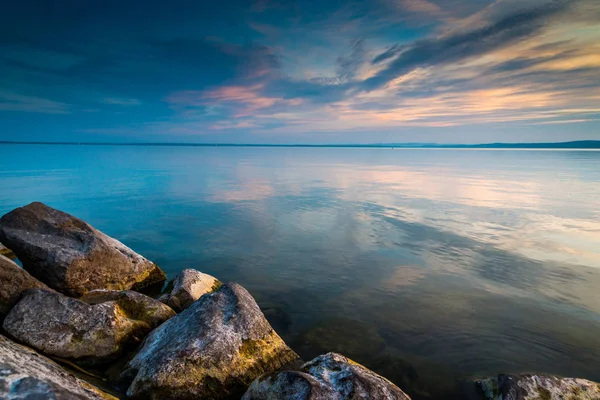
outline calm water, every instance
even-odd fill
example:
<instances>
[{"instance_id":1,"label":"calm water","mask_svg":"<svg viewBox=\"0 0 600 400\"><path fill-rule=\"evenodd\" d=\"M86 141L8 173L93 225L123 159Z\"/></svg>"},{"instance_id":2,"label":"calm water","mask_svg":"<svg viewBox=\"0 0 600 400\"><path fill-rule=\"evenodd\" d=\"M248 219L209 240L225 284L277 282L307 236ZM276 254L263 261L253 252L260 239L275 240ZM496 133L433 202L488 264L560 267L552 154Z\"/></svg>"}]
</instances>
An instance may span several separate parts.
<instances>
[{"instance_id":1,"label":"calm water","mask_svg":"<svg viewBox=\"0 0 600 400\"><path fill-rule=\"evenodd\" d=\"M600 379L600 151L502 151L366 149L47 146L0 145L0 214L37 199L80 217L158 263L172 278L183 268L195 268L226 281L238 281L253 294L281 336L305 358L330 350L340 351L390 377L413 395L437 395L453 390L454 377L507 372L542 372Z\"/></svg>"}]
</instances>

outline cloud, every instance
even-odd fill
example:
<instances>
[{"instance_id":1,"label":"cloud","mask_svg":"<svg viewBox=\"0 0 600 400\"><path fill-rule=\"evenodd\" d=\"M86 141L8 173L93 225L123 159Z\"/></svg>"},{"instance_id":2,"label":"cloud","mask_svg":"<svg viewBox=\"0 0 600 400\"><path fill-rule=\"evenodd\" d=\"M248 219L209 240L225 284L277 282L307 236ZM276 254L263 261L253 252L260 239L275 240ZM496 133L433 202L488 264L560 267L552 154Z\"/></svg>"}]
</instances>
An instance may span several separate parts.
<instances>
[{"instance_id":1,"label":"cloud","mask_svg":"<svg viewBox=\"0 0 600 400\"><path fill-rule=\"evenodd\" d=\"M140 100L132 98L120 98L108 97L103 100L103 103L111 105L135 106L141 105L142 104Z\"/></svg>"},{"instance_id":2,"label":"cloud","mask_svg":"<svg viewBox=\"0 0 600 400\"><path fill-rule=\"evenodd\" d=\"M428 133L455 126L484 125L491 127L520 126L575 124L592 126L599 117L600 57L600 6L596 0L407 0L288 2L269 0L259 4L239 0L233 6L184 1L184 12L159 2L150 2L144 10L116 2L92 12L73 3L75 18L58 11L40 22L45 6L41 0L25 0L26 5L12 4L0 20L0 90L5 94L0 103L0 111L26 111L50 114L73 113L73 130L155 135L200 134L231 135L241 141L253 135L270 135L260 141L278 141L280 136L296 135L295 143L334 136L342 142L345 133L375 141L370 135L375 131L394 137L394 132L412 132L421 127L432 128ZM129 105L126 116L120 114Z\"/></svg>"},{"instance_id":3,"label":"cloud","mask_svg":"<svg viewBox=\"0 0 600 400\"><path fill-rule=\"evenodd\" d=\"M70 112L70 108L68 104L34 96L23 95L4 91L0 91L0 111L14 111L38 113L53 114L67 114Z\"/></svg>"},{"instance_id":4,"label":"cloud","mask_svg":"<svg viewBox=\"0 0 600 400\"><path fill-rule=\"evenodd\" d=\"M460 61L485 54L528 38L537 33L547 25L549 18L564 12L577 1L569 0L553 0L553 1L525 9L520 9L516 12L502 17L497 21L486 24L473 30L455 32L435 38L419 40L408 48L399 47L387 50L374 58L374 62L380 62L393 57L390 51L396 51L396 56L380 71L360 84L362 90L373 90L383 86L418 67L441 65Z\"/></svg>"},{"instance_id":5,"label":"cloud","mask_svg":"<svg viewBox=\"0 0 600 400\"><path fill-rule=\"evenodd\" d=\"M437 15L441 13L441 8L436 4L430 1L424 0L401 0L400 2L403 7L409 11L426 13L427 14L432 14Z\"/></svg>"}]
</instances>

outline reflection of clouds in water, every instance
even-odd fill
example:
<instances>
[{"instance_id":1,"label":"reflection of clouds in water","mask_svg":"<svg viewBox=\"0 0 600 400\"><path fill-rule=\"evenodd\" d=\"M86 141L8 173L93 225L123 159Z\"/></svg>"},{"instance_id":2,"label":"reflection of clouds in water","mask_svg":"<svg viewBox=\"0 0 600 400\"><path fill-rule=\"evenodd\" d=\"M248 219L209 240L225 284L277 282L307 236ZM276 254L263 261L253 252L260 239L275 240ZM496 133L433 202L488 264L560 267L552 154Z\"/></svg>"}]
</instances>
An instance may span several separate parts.
<instances>
[{"instance_id":1,"label":"reflection of clouds in water","mask_svg":"<svg viewBox=\"0 0 600 400\"><path fill-rule=\"evenodd\" d=\"M538 260L553 260L592 266L600 266L600 253L594 244L600 241L600 221L574 217L578 213L584 215L592 213L599 207L597 197L590 197L590 191L597 190L588 182L571 177L561 180L549 175L539 176L518 171L513 175L494 171L485 175L475 170L447 166L443 168L434 165L402 166L333 163L323 164L308 163L290 168L283 165L279 173L274 173L271 165L256 163L235 164L232 181L211 184L211 201L262 201L274 196L305 196L318 187L333 189L325 194L346 202L336 207L347 207L356 202L356 212L360 214L360 206L369 203L384 206L389 216L458 233L463 236ZM577 203L578 210L569 213L571 217L542 214L556 206L555 195L564 193L581 193ZM326 224L330 219L322 214L313 224L307 211L304 218L308 228L314 228L321 223ZM561 213L565 207L558 207ZM369 241L370 236L362 238Z\"/></svg>"},{"instance_id":2,"label":"reflection of clouds in water","mask_svg":"<svg viewBox=\"0 0 600 400\"><path fill-rule=\"evenodd\" d=\"M275 192L272 186L268 182L249 180L233 186L228 190L218 190L213 192L209 199L210 201L219 202L251 201L262 200L273 196Z\"/></svg>"},{"instance_id":3,"label":"reflection of clouds in water","mask_svg":"<svg viewBox=\"0 0 600 400\"><path fill-rule=\"evenodd\" d=\"M48 196L61 201L56 204L106 230L161 265L172 277L183 268L197 268L223 279L241 282L259 299L277 304L290 315L293 331L335 314L376 325L383 339L391 346L428 357L439 357L453 367L476 368L559 365L558 373L593 374L598 361L590 358L598 348L600 271L599 267L600 191L599 153L578 155L572 152L464 152L289 149L112 149L100 147L79 152L80 169L64 167L66 157L46 156L42 171L62 171L49 181L45 172L20 173L17 155L5 159L12 172L0 172L0 176L10 199L0 198L0 207L8 208L23 197Z\"/></svg>"},{"instance_id":4,"label":"reflection of clouds in water","mask_svg":"<svg viewBox=\"0 0 600 400\"><path fill-rule=\"evenodd\" d=\"M390 290L391 289L397 289L414 285L427 276L427 270L422 267L406 265L401 265L392 269L392 271L381 283L382 288Z\"/></svg>"}]
</instances>

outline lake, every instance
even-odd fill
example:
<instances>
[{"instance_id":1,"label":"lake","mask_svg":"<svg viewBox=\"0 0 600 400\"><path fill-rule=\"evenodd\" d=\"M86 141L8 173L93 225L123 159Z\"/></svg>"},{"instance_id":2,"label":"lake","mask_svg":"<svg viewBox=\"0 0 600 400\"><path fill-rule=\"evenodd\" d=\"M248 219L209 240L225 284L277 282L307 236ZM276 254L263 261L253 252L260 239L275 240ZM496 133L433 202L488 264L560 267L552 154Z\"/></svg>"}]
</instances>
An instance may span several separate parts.
<instances>
[{"instance_id":1,"label":"lake","mask_svg":"<svg viewBox=\"0 0 600 400\"><path fill-rule=\"evenodd\" d=\"M181 147L43 145L0 145L0 210L1 214L36 200L78 216L159 264L171 279L184 268L194 268L225 281L237 281L253 294L276 330L305 360L327 351L339 351L388 377L416 398L449 398L456 392L462 378L508 372L541 372L600 380L600 151L469 150L334 148Z\"/></svg>"}]
</instances>

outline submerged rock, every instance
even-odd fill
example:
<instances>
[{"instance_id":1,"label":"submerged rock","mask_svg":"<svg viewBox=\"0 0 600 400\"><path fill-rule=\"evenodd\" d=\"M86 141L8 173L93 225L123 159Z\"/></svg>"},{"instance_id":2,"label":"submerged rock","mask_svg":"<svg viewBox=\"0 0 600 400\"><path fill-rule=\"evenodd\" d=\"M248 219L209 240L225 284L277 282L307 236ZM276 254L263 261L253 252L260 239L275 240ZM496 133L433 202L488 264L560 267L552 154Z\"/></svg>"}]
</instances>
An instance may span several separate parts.
<instances>
[{"instance_id":1,"label":"submerged rock","mask_svg":"<svg viewBox=\"0 0 600 400\"><path fill-rule=\"evenodd\" d=\"M375 357L384 351L386 344L375 326L366 323L341 316L330 317L314 324L306 331L297 336L292 343L294 348L298 350L300 354L307 358L313 358L328 352L334 352L344 354L352 358L361 359L370 359Z\"/></svg>"},{"instance_id":2,"label":"submerged rock","mask_svg":"<svg viewBox=\"0 0 600 400\"><path fill-rule=\"evenodd\" d=\"M97 230L83 221L61 211L51 208L37 201L26 206L18 208L0 218L0 240L12 249L21 261L25 269L38 279L55 289L74 297L78 297L93 289L111 289L115 290L138 289L165 280L165 276L158 266L135 252L120 242Z\"/></svg>"},{"instance_id":3,"label":"submerged rock","mask_svg":"<svg viewBox=\"0 0 600 400\"><path fill-rule=\"evenodd\" d=\"M477 384L482 391L486 400L600 400L600 384L583 379L573 378L566 378L543 375L499 375L495 377L477 381Z\"/></svg>"},{"instance_id":4,"label":"submerged rock","mask_svg":"<svg viewBox=\"0 0 600 400\"><path fill-rule=\"evenodd\" d=\"M179 312L187 308L194 302L199 299L202 295L218 290L222 283L212 276L192 269L186 269L177 275L173 283L173 287L170 294L165 294L158 299L168 305L177 312Z\"/></svg>"},{"instance_id":5,"label":"submerged rock","mask_svg":"<svg viewBox=\"0 0 600 400\"><path fill-rule=\"evenodd\" d=\"M42 289L32 289L23 293L22 299L17 303L4 320L3 327L8 334L20 341L48 355L68 359L83 365L92 365L110 362L122 354L126 348L136 344L156 326L171 316L176 314L165 305L150 298L140 300L141 294L129 292L113 300L93 305L68 297L56 292Z\"/></svg>"},{"instance_id":6,"label":"submerged rock","mask_svg":"<svg viewBox=\"0 0 600 400\"><path fill-rule=\"evenodd\" d=\"M288 371L262 376L255 380L241 400L368 400L411 400L402 390L386 379L345 357L335 353L329 353L318 357L303 365L299 371Z\"/></svg>"},{"instance_id":7,"label":"submerged rock","mask_svg":"<svg viewBox=\"0 0 600 400\"><path fill-rule=\"evenodd\" d=\"M240 285L233 283L223 285L218 291L203 296L188 308L156 329L147 337L138 353L128 364L122 376L133 380L127 393L135 398L152 399L205 400L222 399L241 394L256 377L276 370L298 358L269 325L252 296Z\"/></svg>"},{"instance_id":8,"label":"submerged rock","mask_svg":"<svg viewBox=\"0 0 600 400\"><path fill-rule=\"evenodd\" d=\"M2 320L20 299L23 292L28 289L39 288L47 288L47 286L33 277L26 271L21 268L11 260L0 254L0 320Z\"/></svg>"},{"instance_id":9,"label":"submerged rock","mask_svg":"<svg viewBox=\"0 0 600 400\"><path fill-rule=\"evenodd\" d=\"M109 400L116 400L116 398L92 386L69 373L57 364L26 347L15 343L0 335L0 398L8 400L29 399L82 400L86 399Z\"/></svg>"}]
</instances>

